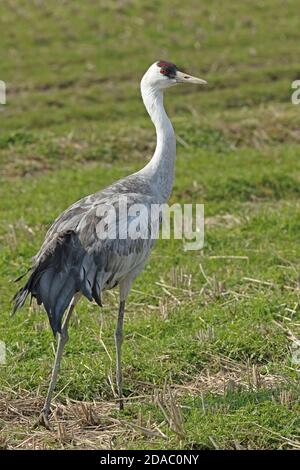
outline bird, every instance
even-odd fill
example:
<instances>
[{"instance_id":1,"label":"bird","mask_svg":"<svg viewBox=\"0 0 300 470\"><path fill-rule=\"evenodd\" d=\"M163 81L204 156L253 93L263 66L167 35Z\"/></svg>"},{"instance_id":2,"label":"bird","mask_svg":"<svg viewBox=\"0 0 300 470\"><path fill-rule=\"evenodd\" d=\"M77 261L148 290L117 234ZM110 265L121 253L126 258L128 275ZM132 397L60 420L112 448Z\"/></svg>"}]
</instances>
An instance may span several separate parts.
<instances>
[{"instance_id":1,"label":"bird","mask_svg":"<svg viewBox=\"0 0 300 470\"><path fill-rule=\"evenodd\" d=\"M119 286L119 308L114 337L116 352L116 380L119 408L123 410L123 380L121 362L121 348L123 340L123 327L126 301L134 280L143 269L155 244L155 237L151 236L151 229L148 220L145 226L148 230L148 236L137 238L125 230L125 236L120 237L125 223L135 221L137 215L130 215L130 208L137 204L149 210L152 205L163 204L168 201L173 186L176 151L176 136L171 122L164 108L164 91L173 86L184 83L197 84L207 84L205 80L181 72L173 62L158 60L151 65L143 76L140 85L142 100L156 130L156 149L150 161L140 170L115 182L104 189L80 199L59 215L46 233L45 239L38 253L33 257L31 266L27 272L16 281L27 275L27 281L14 297L13 314L23 306L28 296L35 299L46 310L53 333L57 340L57 347L49 386L45 402L39 417L39 423L50 429L51 400L56 384L64 348L68 340L68 328L70 319L76 305L82 296L102 307L102 292ZM110 237L107 228L107 222L103 224L108 206L115 210L116 237ZM127 213L121 215L121 205L126 197ZM159 212L153 224L157 227L162 222Z\"/></svg>"}]
</instances>

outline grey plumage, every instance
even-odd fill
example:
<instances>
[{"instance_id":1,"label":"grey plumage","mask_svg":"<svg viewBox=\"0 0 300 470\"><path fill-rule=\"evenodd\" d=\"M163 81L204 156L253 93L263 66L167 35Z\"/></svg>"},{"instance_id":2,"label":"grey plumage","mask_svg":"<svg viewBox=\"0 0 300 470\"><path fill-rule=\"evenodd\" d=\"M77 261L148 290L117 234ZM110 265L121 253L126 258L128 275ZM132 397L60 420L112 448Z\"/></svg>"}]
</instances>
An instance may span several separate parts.
<instances>
[{"instance_id":1,"label":"grey plumage","mask_svg":"<svg viewBox=\"0 0 300 470\"><path fill-rule=\"evenodd\" d=\"M142 203L150 208L151 203L159 202L154 197L150 186L142 176L132 175L117 182L104 190L83 198L71 206L58 217L48 231L44 243L34 259L29 278L25 285L15 296L14 312L23 305L28 295L36 298L38 305L43 304L48 315L50 324L54 334L61 331L61 320L75 293L80 292L90 301L94 300L102 307L101 295L104 290L113 288L126 276L147 258L154 244L154 240L148 239L119 239L100 239L96 231L101 218L97 213L98 208L107 204L115 207L117 218L117 235L119 227L118 210L119 198L125 195L129 206L133 204Z\"/></svg>"}]
</instances>

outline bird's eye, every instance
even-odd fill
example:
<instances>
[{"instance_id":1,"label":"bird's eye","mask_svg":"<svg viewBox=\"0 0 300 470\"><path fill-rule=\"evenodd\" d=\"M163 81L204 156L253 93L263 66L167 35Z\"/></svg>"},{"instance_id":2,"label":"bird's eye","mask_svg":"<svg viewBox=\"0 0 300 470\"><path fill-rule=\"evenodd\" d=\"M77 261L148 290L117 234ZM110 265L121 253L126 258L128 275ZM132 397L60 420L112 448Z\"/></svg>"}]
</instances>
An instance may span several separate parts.
<instances>
[{"instance_id":1,"label":"bird's eye","mask_svg":"<svg viewBox=\"0 0 300 470\"><path fill-rule=\"evenodd\" d=\"M169 75L170 71L166 68L161 68L160 71L161 74L165 75Z\"/></svg>"},{"instance_id":2,"label":"bird's eye","mask_svg":"<svg viewBox=\"0 0 300 470\"><path fill-rule=\"evenodd\" d=\"M176 74L177 67L173 64L169 62L163 61L161 61L157 63L157 66L160 67L160 73L168 77L169 78L173 78L177 75Z\"/></svg>"}]
</instances>

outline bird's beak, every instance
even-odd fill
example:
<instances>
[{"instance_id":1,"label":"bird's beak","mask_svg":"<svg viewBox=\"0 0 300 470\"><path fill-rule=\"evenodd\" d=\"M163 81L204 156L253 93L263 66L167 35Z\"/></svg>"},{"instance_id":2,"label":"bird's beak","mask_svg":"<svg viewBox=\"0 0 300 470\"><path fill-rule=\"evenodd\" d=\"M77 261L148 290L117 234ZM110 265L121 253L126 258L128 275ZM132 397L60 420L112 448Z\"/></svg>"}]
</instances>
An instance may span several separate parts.
<instances>
[{"instance_id":1,"label":"bird's beak","mask_svg":"<svg viewBox=\"0 0 300 470\"><path fill-rule=\"evenodd\" d=\"M202 84L206 84L208 83L204 80L200 78L194 77L185 73L178 71L176 73L176 79L177 83L183 83Z\"/></svg>"}]
</instances>

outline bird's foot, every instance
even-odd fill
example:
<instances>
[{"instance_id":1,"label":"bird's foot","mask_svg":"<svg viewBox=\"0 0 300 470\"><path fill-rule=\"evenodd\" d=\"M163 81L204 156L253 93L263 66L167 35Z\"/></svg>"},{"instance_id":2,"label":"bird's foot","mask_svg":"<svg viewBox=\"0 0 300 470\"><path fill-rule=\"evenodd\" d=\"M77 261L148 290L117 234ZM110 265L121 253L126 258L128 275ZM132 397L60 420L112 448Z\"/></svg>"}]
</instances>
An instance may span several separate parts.
<instances>
[{"instance_id":1,"label":"bird's foot","mask_svg":"<svg viewBox=\"0 0 300 470\"><path fill-rule=\"evenodd\" d=\"M34 426L34 428L35 428L41 425L42 427L43 425L46 429L51 430L51 427L49 423L49 411L51 410L43 409L42 410Z\"/></svg>"}]
</instances>

